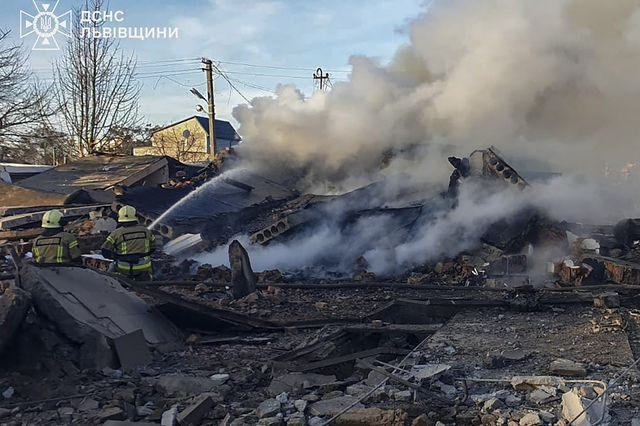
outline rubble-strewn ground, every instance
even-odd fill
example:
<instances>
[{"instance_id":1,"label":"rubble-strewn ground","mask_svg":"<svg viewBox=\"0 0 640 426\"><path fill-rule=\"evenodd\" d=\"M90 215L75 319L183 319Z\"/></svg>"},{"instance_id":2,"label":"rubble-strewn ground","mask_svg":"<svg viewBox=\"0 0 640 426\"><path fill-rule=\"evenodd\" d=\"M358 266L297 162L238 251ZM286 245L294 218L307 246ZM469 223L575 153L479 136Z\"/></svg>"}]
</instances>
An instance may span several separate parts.
<instances>
[{"instance_id":1,"label":"rubble-strewn ground","mask_svg":"<svg viewBox=\"0 0 640 426\"><path fill-rule=\"evenodd\" d=\"M565 303L539 302L557 295L532 295L474 290L473 295L451 290L436 291L417 288L404 290L375 289L359 290L331 290L271 289L222 306L259 316L261 310L272 312L266 319L290 320L364 317L396 299L414 300L400 309L378 310L382 325L368 317L367 322L309 328L299 327L277 332L241 332L230 329L211 334L189 334L186 349L166 354L155 353L152 365L128 372L106 368L101 372L77 371L15 371L5 363L0 390L14 390L0 405L3 424L101 424L110 419L160 423L162 414L175 405L180 415L193 404L204 407L197 424L321 424L348 405L357 404L333 422L340 425L397 424L563 424L562 394L574 392L588 399L600 391L599 385L569 382L591 380L610 381L632 364L637 345L637 314L633 308L598 309L571 293L561 296ZM632 418L640 416L640 386L635 368L610 394L608 412L611 424L629 424ZM360 403L356 401L386 377L368 368L373 365L391 372L390 365L397 365L408 352L418 345L402 365L407 371L414 366L445 365L445 370L420 381L395 371L409 381L410 387L392 378ZM380 355L363 358L367 366L352 360L298 372L286 372L338 357L384 347ZM558 376L567 379L562 383L511 386L515 376ZM169 289L206 304L221 305L210 300L210 292L176 287ZM508 303L499 307L442 307L446 300L462 306L469 302ZM560 359L566 364L559 371L551 366ZM512 303L524 297L538 302ZM498 379L490 382L473 379Z\"/></svg>"}]
</instances>

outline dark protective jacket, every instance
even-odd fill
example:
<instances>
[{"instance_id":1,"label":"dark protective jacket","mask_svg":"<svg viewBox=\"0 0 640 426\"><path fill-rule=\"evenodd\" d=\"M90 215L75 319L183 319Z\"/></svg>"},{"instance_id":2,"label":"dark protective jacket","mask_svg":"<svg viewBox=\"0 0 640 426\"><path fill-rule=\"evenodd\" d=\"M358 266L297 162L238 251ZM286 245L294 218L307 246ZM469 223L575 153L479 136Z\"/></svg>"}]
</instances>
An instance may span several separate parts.
<instances>
[{"instance_id":1,"label":"dark protective jacket","mask_svg":"<svg viewBox=\"0 0 640 426\"><path fill-rule=\"evenodd\" d=\"M117 271L131 275L135 275L141 273L151 273L151 260L150 255L156 247L156 239L152 232L142 225L136 224L120 226L108 236L102 247L102 253L104 257L115 260Z\"/></svg>"},{"instance_id":2,"label":"dark protective jacket","mask_svg":"<svg viewBox=\"0 0 640 426\"><path fill-rule=\"evenodd\" d=\"M81 255L79 244L75 236L61 230L47 230L40 236L36 238L33 244L32 251L36 263L43 265L60 265L69 264L79 259Z\"/></svg>"}]
</instances>

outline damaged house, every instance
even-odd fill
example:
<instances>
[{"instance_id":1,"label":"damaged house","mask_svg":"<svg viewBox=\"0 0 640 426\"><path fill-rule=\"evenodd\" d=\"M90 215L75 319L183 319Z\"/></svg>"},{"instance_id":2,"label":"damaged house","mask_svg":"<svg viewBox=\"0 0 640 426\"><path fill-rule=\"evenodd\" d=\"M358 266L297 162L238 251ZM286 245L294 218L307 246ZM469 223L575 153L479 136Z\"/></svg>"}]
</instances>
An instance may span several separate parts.
<instances>
[{"instance_id":1,"label":"damaged house","mask_svg":"<svg viewBox=\"0 0 640 426\"><path fill-rule=\"evenodd\" d=\"M582 418L587 424L634 417L637 395L629 368L639 347L633 331L639 317L634 314L634 220L607 227L557 222L527 203L506 214L487 213L486 225L475 231L456 218L466 202L462 196L477 183L482 183L481 200L503 193L525 194L532 185L493 147L448 160L453 167L449 183L417 191L390 178L335 196L300 193L299 178L286 173L267 175L243 169L232 155L213 168L189 169L164 157L134 167L105 165L95 177L84 176L80 165L54 171L74 178L48 178L48 197L39 204L64 205L69 195L84 191L93 201L112 193L111 202L86 206L114 211L124 204L134 204L147 224L166 239L164 253L155 255L156 281L138 282L107 273L88 248L84 267L38 268L15 256L8 268L0 303L0 346L7 369L0 383L6 399L0 406L0 416L19 416L32 424L79 422L85 424L340 424L344 425L497 424L554 424ZM458 242L439 251L421 252L423 231L444 225ZM282 269L265 269L269 259L287 258L297 251L303 262L290 257ZM13 190L13 200L29 199L33 181ZM98 215L78 216L76 232L99 219ZM541 265L537 252L562 249ZM624 384L606 384L605 377L626 377ZM324 234L330 244L352 243L327 251ZM309 243L318 245L317 253L308 254ZM541 329L548 330L547 339L537 337ZM394 260L380 269L383 258ZM88 389L86 371L93 371Z\"/></svg>"}]
</instances>

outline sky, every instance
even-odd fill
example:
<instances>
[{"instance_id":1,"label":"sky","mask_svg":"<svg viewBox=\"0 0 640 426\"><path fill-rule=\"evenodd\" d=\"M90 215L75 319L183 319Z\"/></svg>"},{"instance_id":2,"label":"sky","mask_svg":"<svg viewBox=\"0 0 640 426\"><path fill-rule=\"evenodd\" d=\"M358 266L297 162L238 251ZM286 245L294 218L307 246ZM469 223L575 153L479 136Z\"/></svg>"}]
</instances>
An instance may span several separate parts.
<instances>
[{"instance_id":1,"label":"sky","mask_svg":"<svg viewBox=\"0 0 640 426\"><path fill-rule=\"evenodd\" d=\"M195 114L199 100L189 93L189 88L194 87L206 94L205 77L198 59L203 57L222 62L219 67L225 71L241 94L231 89L225 80L216 77L216 118L232 120L231 112L235 106L257 96L270 96L278 84L294 84L308 96L314 91L313 72L318 66L328 70L333 81L347 80L349 76L349 58L353 55L366 55L384 63L390 60L397 47L408 41L407 31L410 22L422 13L424 0L174 0L110 0L110 10L124 12L124 22L114 22L113 26L136 27L178 27L178 39L121 40L121 46L126 52L136 55L138 62L138 80L142 87L140 105L147 124L165 125ZM52 82L52 65L63 52L30 51L35 39L33 35L20 39L20 9L33 15L35 8L32 0L1 0L0 5L0 28L8 30L16 43L22 42L35 75L44 82ZM60 0L55 11L57 16L81 4L76 0ZM59 34L55 37L62 47L65 37ZM54 5L57 0L46 0Z\"/></svg>"}]
</instances>

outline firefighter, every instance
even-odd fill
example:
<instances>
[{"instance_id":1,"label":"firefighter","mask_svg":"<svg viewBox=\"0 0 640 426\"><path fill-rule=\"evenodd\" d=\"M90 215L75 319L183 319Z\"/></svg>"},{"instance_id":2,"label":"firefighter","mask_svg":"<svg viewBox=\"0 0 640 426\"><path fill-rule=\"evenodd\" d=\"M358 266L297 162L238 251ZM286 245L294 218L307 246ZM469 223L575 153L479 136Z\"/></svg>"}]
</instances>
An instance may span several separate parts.
<instances>
[{"instance_id":1,"label":"firefighter","mask_svg":"<svg viewBox=\"0 0 640 426\"><path fill-rule=\"evenodd\" d=\"M144 226L138 224L135 207L126 205L119 209L118 216L118 228L109 235L102 246L102 255L106 258L114 260L115 267L114 271L135 279L151 279L152 275L152 268L150 255L155 248L156 240L152 232Z\"/></svg>"},{"instance_id":2,"label":"firefighter","mask_svg":"<svg viewBox=\"0 0 640 426\"><path fill-rule=\"evenodd\" d=\"M33 244L32 251L36 264L48 266L61 265L68 265L74 263L78 263L81 253L77 239L71 234L63 230L62 220L63 215L59 210L55 209L44 213L42 220L42 227L44 230L41 236L37 237Z\"/></svg>"}]
</instances>

